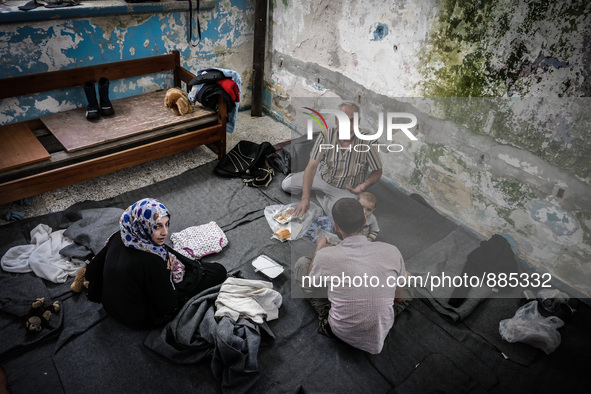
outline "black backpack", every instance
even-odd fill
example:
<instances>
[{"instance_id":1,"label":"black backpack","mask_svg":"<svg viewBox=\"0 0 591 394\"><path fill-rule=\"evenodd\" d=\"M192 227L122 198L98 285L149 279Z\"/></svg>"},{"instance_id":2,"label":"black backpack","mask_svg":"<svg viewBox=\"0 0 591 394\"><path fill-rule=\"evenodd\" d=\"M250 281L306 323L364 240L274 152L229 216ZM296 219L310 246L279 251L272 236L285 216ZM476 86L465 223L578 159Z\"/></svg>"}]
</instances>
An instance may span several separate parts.
<instances>
[{"instance_id":1,"label":"black backpack","mask_svg":"<svg viewBox=\"0 0 591 394\"><path fill-rule=\"evenodd\" d=\"M502 236L498 234L494 234L489 240L482 241L479 247L470 252L467 257L467 261L462 271L461 277L470 277L475 276L480 277L484 274L491 273L497 275L504 272L508 277L511 273L515 273L518 277L520 272L518 263L509 242ZM457 308L462 304L468 296L471 287L464 283L464 286L455 287L448 302L450 306ZM510 292L516 288L508 285L498 289L499 293Z\"/></svg>"},{"instance_id":2,"label":"black backpack","mask_svg":"<svg viewBox=\"0 0 591 394\"><path fill-rule=\"evenodd\" d=\"M291 173L291 155L287 149L282 148L278 148L275 152L267 156L267 161L271 167L275 170L287 175Z\"/></svg>"},{"instance_id":3,"label":"black backpack","mask_svg":"<svg viewBox=\"0 0 591 394\"><path fill-rule=\"evenodd\" d=\"M218 163L214 169L214 173L226 177L241 177L247 186L258 187L266 186L271 182L274 172L266 159L267 156L275 152L275 148L268 142L264 142L260 144L249 141L242 140L223 157Z\"/></svg>"}]
</instances>

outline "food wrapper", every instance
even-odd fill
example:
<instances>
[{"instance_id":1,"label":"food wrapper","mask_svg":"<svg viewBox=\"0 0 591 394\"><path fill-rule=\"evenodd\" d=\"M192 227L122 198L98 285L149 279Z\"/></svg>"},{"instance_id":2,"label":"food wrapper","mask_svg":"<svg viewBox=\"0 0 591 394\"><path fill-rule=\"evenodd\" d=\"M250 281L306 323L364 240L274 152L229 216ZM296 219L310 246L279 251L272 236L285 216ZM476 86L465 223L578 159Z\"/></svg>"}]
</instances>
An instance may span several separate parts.
<instances>
[{"instance_id":1,"label":"food wrapper","mask_svg":"<svg viewBox=\"0 0 591 394\"><path fill-rule=\"evenodd\" d=\"M292 219L292 215L294 208L295 207L290 207L273 215L273 217L277 222L281 224L285 224L291 221Z\"/></svg>"},{"instance_id":2,"label":"food wrapper","mask_svg":"<svg viewBox=\"0 0 591 394\"><path fill-rule=\"evenodd\" d=\"M280 275L285 269L278 263L269 257L265 255L259 255L252 263L253 267L255 268L255 272L260 272L269 278L273 279Z\"/></svg>"},{"instance_id":3,"label":"food wrapper","mask_svg":"<svg viewBox=\"0 0 591 394\"><path fill-rule=\"evenodd\" d=\"M265 207L264 211L265 217L273 233L272 237L283 242L287 240L293 240L301 238L314 220L316 218L322 214L322 209L313 203L310 204L310 208L306 213L303 218L299 218L292 216L293 211L299 202L295 202L287 205L273 205ZM289 236L285 237L287 233L286 231L278 232L283 229L289 230Z\"/></svg>"}]
</instances>

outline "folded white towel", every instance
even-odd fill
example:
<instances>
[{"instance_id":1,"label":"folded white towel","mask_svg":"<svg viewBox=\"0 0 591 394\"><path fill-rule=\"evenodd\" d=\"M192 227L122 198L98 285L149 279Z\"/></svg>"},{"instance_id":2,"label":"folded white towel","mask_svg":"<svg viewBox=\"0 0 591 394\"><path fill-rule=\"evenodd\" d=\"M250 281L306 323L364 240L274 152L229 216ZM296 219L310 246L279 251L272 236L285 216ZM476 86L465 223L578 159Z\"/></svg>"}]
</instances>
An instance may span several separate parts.
<instances>
[{"instance_id":1,"label":"folded white towel","mask_svg":"<svg viewBox=\"0 0 591 394\"><path fill-rule=\"evenodd\" d=\"M228 316L236 321L241 317L249 318L254 322L260 324L266 321L274 320L278 318L278 310L282 303L282 297L280 293L273 289L272 283L267 281L236 278L230 277L222 285L215 304L216 308L215 317L219 318L223 316Z\"/></svg>"}]
</instances>

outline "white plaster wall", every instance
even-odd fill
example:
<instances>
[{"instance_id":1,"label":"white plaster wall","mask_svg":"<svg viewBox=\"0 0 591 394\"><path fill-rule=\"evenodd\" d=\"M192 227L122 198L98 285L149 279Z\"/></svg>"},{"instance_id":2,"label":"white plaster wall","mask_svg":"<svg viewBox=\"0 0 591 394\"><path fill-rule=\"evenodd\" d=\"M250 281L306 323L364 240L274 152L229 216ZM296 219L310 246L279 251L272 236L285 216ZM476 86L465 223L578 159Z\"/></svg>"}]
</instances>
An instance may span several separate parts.
<instances>
[{"instance_id":1,"label":"white plaster wall","mask_svg":"<svg viewBox=\"0 0 591 394\"><path fill-rule=\"evenodd\" d=\"M376 0L298 1L274 1L272 34L273 56L266 87L273 97L265 103L271 113L296 129L303 129L296 121L294 98L302 98L311 103L327 97L358 101L365 112L365 127L376 130L376 112L404 109L418 115L420 128L413 131L419 140L411 143L402 133L396 134L393 142L404 145L403 153L382 154L385 177L404 190L421 194L441 212L456 221L465 224L485 237L498 233L508 238L523 259L587 295L591 294L591 176L585 158L591 153L589 111L589 83L591 6L581 6L574 11L565 3L546 3L547 7L541 9L531 0L487 2L468 19L464 2L424 0L382 2ZM502 104L462 99L437 99L432 93L454 96L465 93L504 98ZM373 34L379 24L387 26L388 34L377 40ZM467 75L478 83L462 89L461 75ZM476 41L469 35L475 31L481 33Z\"/></svg>"},{"instance_id":2,"label":"white plaster wall","mask_svg":"<svg viewBox=\"0 0 591 394\"><path fill-rule=\"evenodd\" d=\"M302 61L319 63L328 68L337 71L368 88L391 97L417 96L419 92L413 87L420 76L418 72L419 60L417 53L428 36L430 22L433 18L434 5L424 1L391 1L385 2L377 0L360 1L290 1L286 8L277 2L278 7L273 14L275 30L274 48L277 52L289 54ZM373 40L374 29L378 23L388 24L389 34L379 41Z\"/></svg>"}]
</instances>

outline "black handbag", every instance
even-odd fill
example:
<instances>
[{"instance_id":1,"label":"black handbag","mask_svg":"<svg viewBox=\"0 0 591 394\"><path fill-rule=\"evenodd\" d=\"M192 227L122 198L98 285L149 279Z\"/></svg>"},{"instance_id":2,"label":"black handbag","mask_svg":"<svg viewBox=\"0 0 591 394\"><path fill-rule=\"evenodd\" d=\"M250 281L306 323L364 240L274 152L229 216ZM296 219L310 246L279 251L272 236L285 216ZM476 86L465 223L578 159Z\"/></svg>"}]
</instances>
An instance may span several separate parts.
<instances>
[{"instance_id":1,"label":"black handbag","mask_svg":"<svg viewBox=\"0 0 591 394\"><path fill-rule=\"evenodd\" d=\"M287 175L291 172L291 155L288 150L283 148L279 148L273 153L267 156L268 162L273 169Z\"/></svg>"},{"instance_id":2,"label":"black handbag","mask_svg":"<svg viewBox=\"0 0 591 394\"><path fill-rule=\"evenodd\" d=\"M214 173L221 176L228 177L241 177L247 186L258 187L267 186L271 181L274 174L274 170L266 160L267 156L275 152L275 148L268 142L264 142L260 144L249 141L242 140L223 157L218 163L214 169Z\"/></svg>"}]
</instances>

